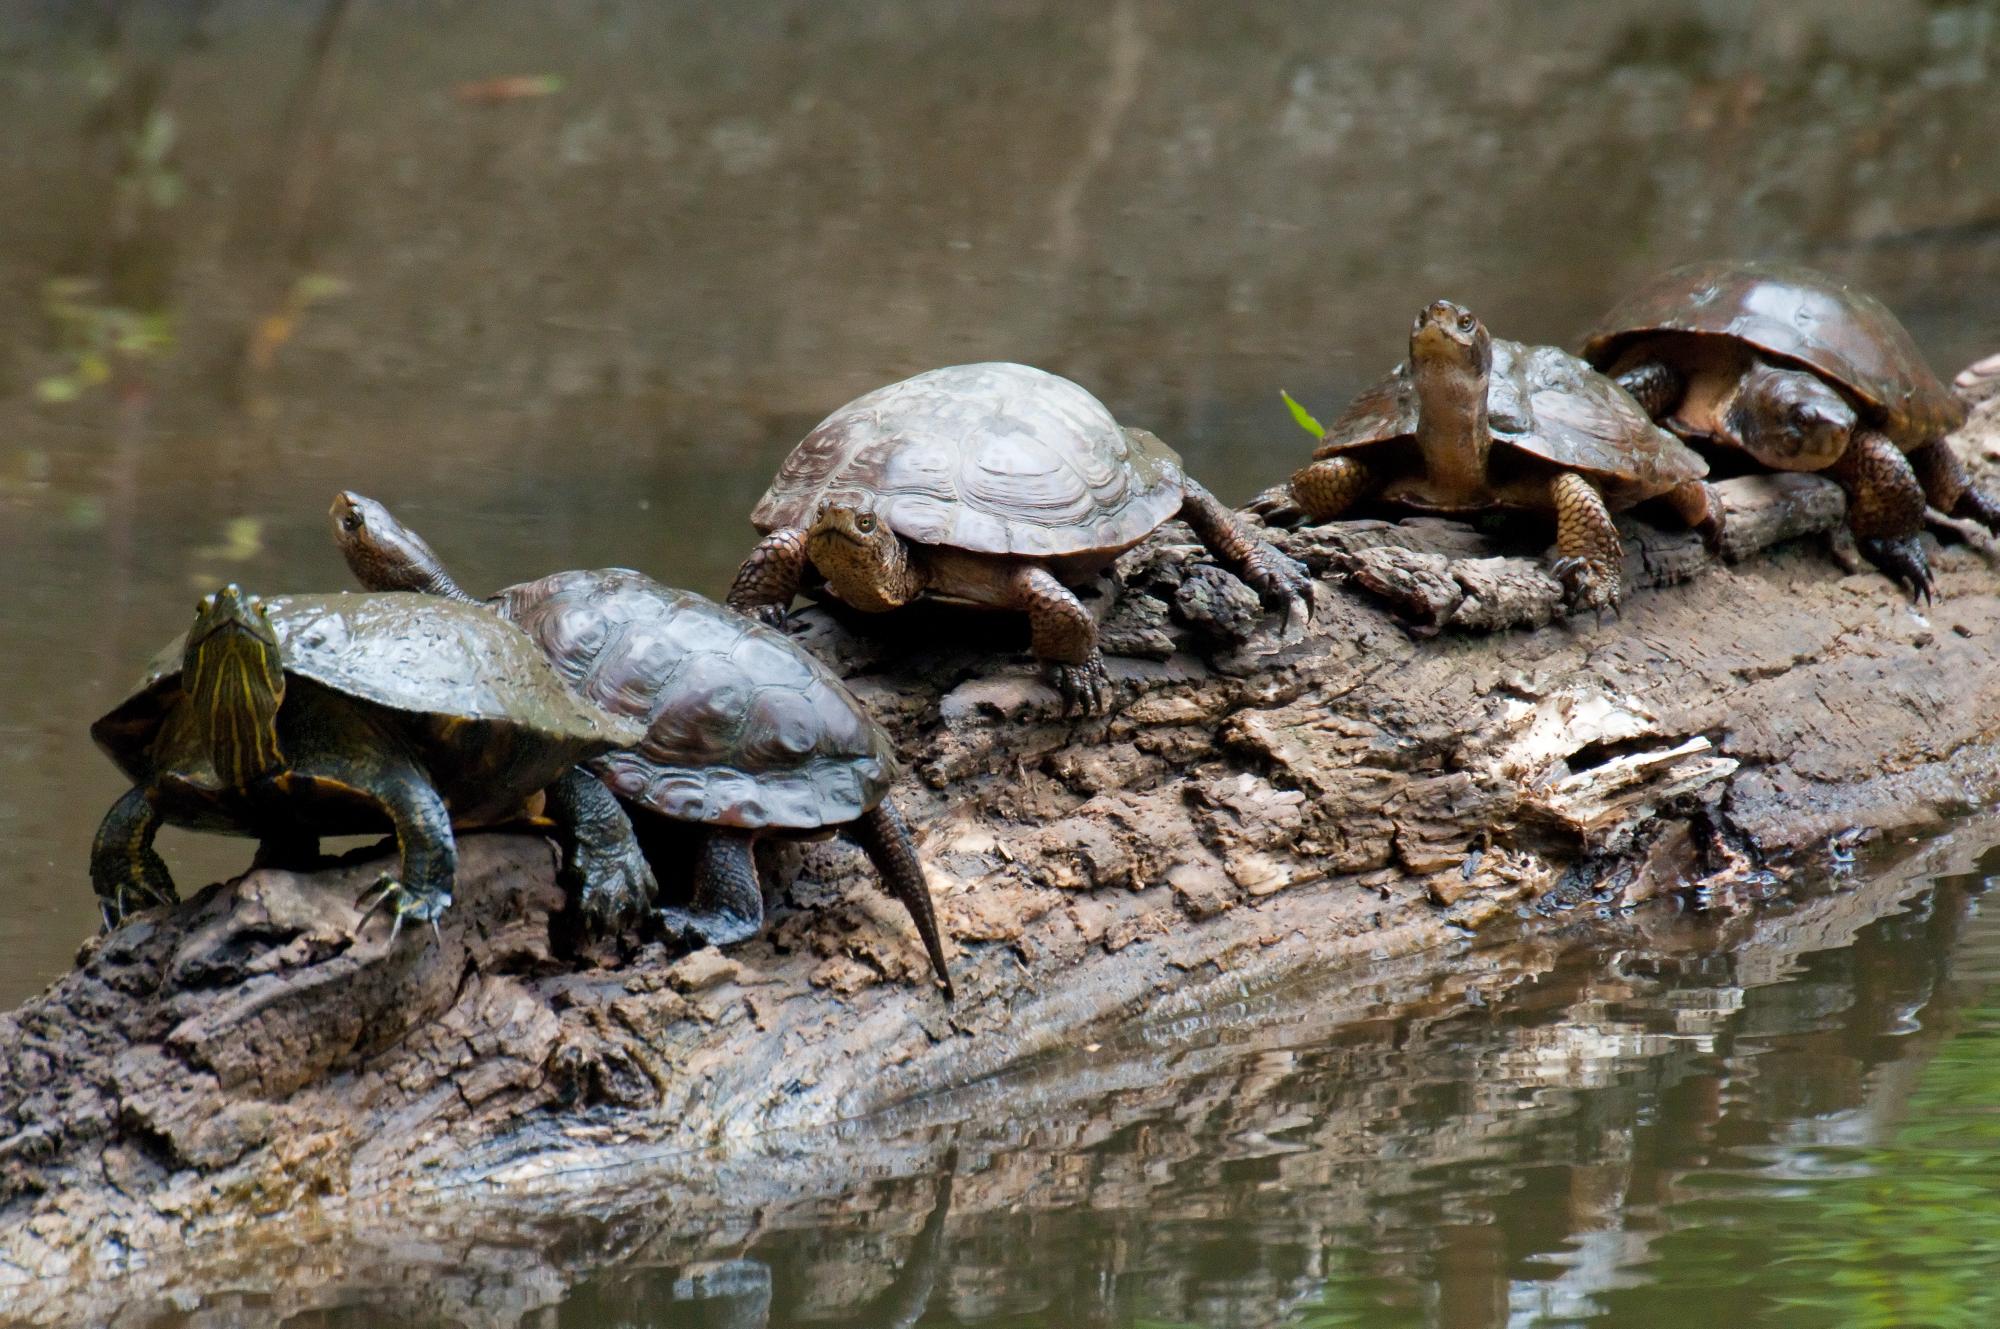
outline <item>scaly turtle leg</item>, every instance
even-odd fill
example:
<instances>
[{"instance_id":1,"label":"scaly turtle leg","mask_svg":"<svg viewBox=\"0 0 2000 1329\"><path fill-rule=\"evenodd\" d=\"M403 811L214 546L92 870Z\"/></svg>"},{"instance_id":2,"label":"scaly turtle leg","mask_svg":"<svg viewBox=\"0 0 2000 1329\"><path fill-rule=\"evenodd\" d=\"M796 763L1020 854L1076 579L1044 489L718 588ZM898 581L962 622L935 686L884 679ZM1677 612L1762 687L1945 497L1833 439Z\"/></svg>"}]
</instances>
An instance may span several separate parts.
<instances>
[{"instance_id":1,"label":"scaly turtle leg","mask_svg":"<svg viewBox=\"0 0 2000 1329\"><path fill-rule=\"evenodd\" d=\"M1683 483L1664 495L1664 499L1690 528L1699 533L1708 549L1719 555L1721 551L1722 527L1722 505L1706 481L1695 480Z\"/></svg>"},{"instance_id":2,"label":"scaly turtle leg","mask_svg":"<svg viewBox=\"0 0 2000 1329\"><path fill-rule=\"evenodd\" d=\"M1199 540L1226 564L1270 606L1284 606L1288 631L1311 617L1313 582L1302 567L1265 541L1250 534L1236 516L1201 485L1187 479L1179 517L1190 525Z\"/></svg>"},{"instance_id":3,"label":"scaly turtle leg","mask_svg":"<svg viewBox=\"0 0 2000 1329\"><path fill-rule=\"evenodd\" d=\"M1679 403L1686 390L1686 381L1678 372L1661 361L1649 361L1630 366L1615 375L1614 381L1638 401L1647 414L1657 421L1670 414Z\"/></svg>"},{"instance_id":4,"label":"scaly turtle leg","mask_svg":"<svg viewBox=\"0 0 2000 1329\"><path fill-rule=\"evenodd\" d=\"M1864 555L1886 574L1928 602L1933 596L1934 580L1919 538L1926 502L1925 491L1908 459L1885 435L1873 430L1856 430L1843 456L1825 472L1840 485L1848 497L1848 525Z\"/></svg>"},{"instance_id":5,"label":"scaly turtle leg","mask_svg":"<svg viewBox=\"0 0 2000 1329\"><path fill-rule=\"evenodd\" d=\"M886 889L908 909L948 1001L956 997L947 967L933 904L916 847L904 821L892 803L886 799L849 826L849 832L872 860Z\"/></svg>"},{"instance_id":6,"label":"scaly turtle leg","mask_svg":"<svg viewBox=\"0 0 2000 1329\"><path fill-rule=\"evenodd\" d=\"M1365 464L1350 456L1336 456L1315 461L1295 472L1290 481L1291 496L1314 522L1324 522L1336 518L1375 487L1377 480Z\"/></svg>"},{"instance_id":7,"label":"scaly turtle leg","mask_svg":"<svg viewBox=\"0 0 2000 1329\"><path fill-rule=\"evenodd\" d=\"M448 810L418 763L388 745L371 743L365 729L354 734L355 745L343 755L338 751L296 761L293 774L340 784L373 800L390 820L399 852L398 873L384 875L355 901L364 911L357 933L378 910L392 915L391 944L407 919L431 923L435 933L437 920L451 904L456 865L456 846Z\"/></svg>"},{"instance_id":8,"label":"scaly turtle leg","mask_svg":"<svg viewBox=\"0 0 2000 1329\"><path fill-rule=\"evenodd\" d=\"M713 830L702 843L694 875L692 896L688 908L664 907L656 912L666 932L689 944L721 947L754 938L762 927L764 912L760 881L755 866L750 837L722 829Z\"/></svg>"},{"instance_id":9,"label":"scaly turtle leg","mask_svg":"<svg viewBox=\"0 0 2000 1329\"><path fill-rule=\"evenodd\" d=\"M1616 609L1622 597L1622 546L1610 513L1599 491L1588 479L1572 471L1558 474L1551 487L1551 499L1556 516L1558 557L1550 570L1566 587L1566 603L1569 611Z\"/></svg>"},{"instance_id":10,"label":"scaly turtle leg","mask_svg":"<svg viewBox=\"0 0 2000 1329\"><path fill-rule=\"evenodd\" d=\"M99 826L91 852L90 873L106 932L115 928L134 911L175 902L179 899L168 868L152 846L162 820L144 788L133 788L113 805Z\"/></svg>"},{"instance_id":11,"label":"scaly turtle leg","mask_svg":"<svg viewBox=\"0 0 2000 1329\"><path fill-rule=\"evenodd\" d=\"M781 528L762 539L741 564L726 598L727 606L773 624L782 624L786 611L803 583L809 562L807 554L807 532L797 528Z\"/></svg>"},{"instance_id":12,"label":"scaly turtle leg","mask_svg":"<svg viewBox=\"0 0 2000 1329\"><path fill-rule=\"evenodd\" d=\"M1024 563L1015 571L1008 586L1012 605L1030 615L1032 653L1040 660L1063 698L1065 714L1073 710L1086 715L1102 714L1110 708L1110 683L1097 640L1096 623L1073 592L1042 566Z\"/></svg>"},{"instance_id":13,"label":"scaly turtle leg","mask_svg":"<svg viewBox=\"0 0 2000 1329\"><path fill-rule=\"evenodd\" d=\"M1915 449L1907 456L1931 506L1950 516L1973 519L1991 531L2000 532L2000 503L1973 484L1956 452L1948 441L1938 439Z\"/></svg>"},{"instance_id":14,"label":"scaly turtle leg","mask_svg":"<svg viewBox=\"0 0 2000 1329\"><path fill-rule=\"evenodd\" d=\"M585 925L601 936L631 927L651 905L657 894L657 882L637 843L629 816L605 784L580 767L574 767L546 791L548 812L564 850L564 878Z\"/></svg>"}]
</instances>

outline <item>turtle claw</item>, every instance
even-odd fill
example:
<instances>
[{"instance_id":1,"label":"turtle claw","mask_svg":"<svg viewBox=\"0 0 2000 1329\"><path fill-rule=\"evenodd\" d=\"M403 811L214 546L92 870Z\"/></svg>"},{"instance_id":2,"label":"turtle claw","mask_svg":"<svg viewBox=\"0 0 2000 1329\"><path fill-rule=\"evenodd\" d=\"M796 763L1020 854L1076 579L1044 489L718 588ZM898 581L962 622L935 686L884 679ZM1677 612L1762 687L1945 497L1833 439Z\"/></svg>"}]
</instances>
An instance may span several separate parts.
<instances>
[{"instance_id":1,"label":"turtle claw","mask_svg":"<svg viewBox=\"0 0 2000 1329\"><path fill-rule=\"evenodd\" d=\"M780 632L788 632L791 618L788 607L784 605L767 603L754 606L745 611L748 615L763 625Z\"/></svg>"},{"instance_id":2,"label":"turtle claw","mask_svg":"<svg viewBox=\"0 0 2000 1329\"><path fill-rule=\"evenodd\" d=\"M1857 545L1864 556L1887 576L1910 591L1913 602L1920 600L1926 604L1933 603L1935 580L1922 546L1915 534L1896 537L1870 537L1857 540Z\"/></svg>"},{"instance_id":3,"label":"turtle claw","mask_svg":"<svg viewBox=\"0 0 2000 1329\"><path fill-rule=\"evenodd\" d=\"M1550 572L1564 587L1566 612L1579 615L1583 611L1611 611L1615 618L1622 597L1619 570L1615 567L1583 557L1565 556L1551 563Z\"/></svg>"},{"instance_id":4,"label":"turtle claw","mask_svg":"<svg viewBox=\"0 0 2000 1329\"><path fill-rule=\"evenodd\" d=\"M1048 662L1046 666L1050 680L1063 698L1063 715L1097 716L1108 712L1111 701L1111 686L1101 653L1094 651L1086 662L1079 664Z\"/></svg>"},{"instance_id":5,"label":"turtle claw","mask_svg":"<svg viewBox=\"0 0 2000 1329\"><path fill-rule=\"evenodd\" d=\"M580 845L573 851L570 872L578 882L577 906L587 928L601 937L622 931L635 924L658 895L657 879L637 844L630 841L611 851L589 849Z\"/></svg>"},{"instance_id":6,"label":"turtle claw","mask_svg":"<svg viewBox=\"0 0 2000 1329\"><path fill-rule=\"evenodd\" d=\"M372 885L356 897L354 905L364 911L354 930L358 934L376 913L387 910L393 920L387 945L394 946L406 917L430 924L441 945L442 939L437 920L451 903L451 896L442 892L413 890L386 872Z\"/></svg>"},{"instance_id":7,"label":"turtle claw","mask_svg":"<svg viewBox=\"0 0 2000 1329\"><path fill-rule=\"evenodd\" d=\"M1313 578L1300 563L1272 547L1264 546L1253 551L1245 561L1243 579L1268 605L1284 607L1287 635L1299 630L1311 619L1313 608Z\"/></svg>"}]
</instances>

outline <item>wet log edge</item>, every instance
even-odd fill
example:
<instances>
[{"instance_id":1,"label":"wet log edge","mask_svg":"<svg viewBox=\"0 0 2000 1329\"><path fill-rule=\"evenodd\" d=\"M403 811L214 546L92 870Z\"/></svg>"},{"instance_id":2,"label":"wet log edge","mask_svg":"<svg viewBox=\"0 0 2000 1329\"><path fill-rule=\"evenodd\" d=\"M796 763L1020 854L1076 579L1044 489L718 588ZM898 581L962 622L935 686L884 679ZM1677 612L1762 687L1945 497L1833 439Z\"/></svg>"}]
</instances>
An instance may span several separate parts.
<instances>
[{"instance_id":1,"label":"wet log edge","mask_svg":"<svg viewBox=\"0 0 2000 1329\"><path fill-rule=\"evenodd\" d=\"M1939 602L1922 614L1874 573L1844 573L1825 547L1839 495L1814 477L1728 483L1730 564L1685 533L1627 523L1630 598L1616 622L1553 621L1540 565L1474 530L1442 523L1355 523L1276 534L1323 578L1315 623L1292 641L1255 631L1172 526L1121 562L1122 595L1100 597L1107 634L1156 657L1114 659L1124 705L1104 721L1065 720L1025 660L928 623L862 632L815 610L800 625L895 731L910 766L897 794L920 829L962 996L951 1008L923 983L922 951L853 848L837 841L766 853L780 880L767 939L728 954L673 958L656 945L582 969L556 953L552 851L529 837L468 836L458 898L439 941L395 946L354 928L351 900L370 864L304 877L254 872L89 945L79 969L0 1022L0 1285L106 1277L256 1221L341 1225L416 1193L588 1190L592 1170L663 1150L727 1161L770 1132L810 1133L970 1082L1136 1014L1169 1015L1316 967L1417 954L1516 914L1629 903L1749 864L1778 869L1830 840L1923 825L1999 793L2000 587L1985 542L1950 542L1938 552ZM1988 407L1958 441L1988 483L2000 432Z\"/></svg>"}]
</instances>

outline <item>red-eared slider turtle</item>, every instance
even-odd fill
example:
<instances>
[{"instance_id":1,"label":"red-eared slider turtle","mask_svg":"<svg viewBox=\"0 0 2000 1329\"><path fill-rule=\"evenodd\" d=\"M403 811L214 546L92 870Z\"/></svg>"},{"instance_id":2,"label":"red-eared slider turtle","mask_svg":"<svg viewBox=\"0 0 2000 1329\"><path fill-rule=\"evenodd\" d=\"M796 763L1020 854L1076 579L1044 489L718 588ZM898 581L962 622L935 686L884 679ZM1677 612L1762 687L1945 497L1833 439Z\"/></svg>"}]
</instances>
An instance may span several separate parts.
<instances>
[{"instance_id":1,"label":"red-eared slider turtle","mask_svg":"<svg viewBox=\"0 0 2000 1329\"><path fill-rule=\"evenodd\" d=\"M860 843L886 887L909 911L947 996L952 990L930 895L911 835L887 795L895 772L894 743L836 675L782 633L699 596L624 569L563 572L502 591L485 603L526 631L575 690L612 713L647 727L642 742L586 764L628 806L713 830L702 840L690 906L659 911L670 932L720 947L753 937L762 926L763 904L751 846L760 833L804 835L838 827ZM332 505L334 536L357 579L372 589L410 589L473 604L426 543L370 498L343 492Z\"/></svg>"},{"instance_id":2,"label":"red-eared slider turtle","mask_svg":"<svg viewBox=\"0 0 2000 1329\"><path fill-rule=\"evenodd\" d=\"M1086 583L1164 522L1177 517L1269 603L1283 603L1294 620L1310 612L1311 586L1302 568L1245 529L1235 515L1184 474L1179 455L1147 431L1121 427L1102 403L1068 379L1017 363L986 363L943 367L865 394L826 417L790 454L750 518L765 537L744 562L727 597L731 608L781 616L811 570L823 577L831 594L855 609L874 612L896 609L923 595L1027 613L1033 653L1044 663L1068 705L1093 714L1109 708L1109 689L1094 620L1069 587Z\"/></svg>"},{"instance_id":3,"label":"red-eared slider turtle","mask_svg":"<svg viewBox=\"0 0 2000 1329\"><path fill-rule=\"evenodd\" d=\"M1684 439L1737 448L1774 470L1825 471L1849 496L1848 523L1864 553L1888 574L1928 599L1933 579L1918 537L1926 503L2000 531L2000 505L1972 485L1944 436L1964 422L1967 408L1931 372L1907 331L1879 301L1823 273L1785 263L1707 262L1672 269L1632 293L1601 319L1584 344L1585 357L1611 373L1657 418Z\"/></svg>"},{"instance_id":4,"label":"red-eared slider turtle","mask_svg":"<svg viewBox=\"0 0 2000 1329\"><path fill-rule=\"evenodd\" d=\"M568 850L566 869L586 917L600 925L628 923L650 902L654 881L617 802L575 765L643 738L642 727L592 707L567 689L525 635L490 612L408 594L249 597L232 584L202 600L190 631L157 655L134 693L91 726L93 738L136 784L103 819L90 866L107 927L134 909L177 899L169 871L151 844L161 823L260 838L260 863L302 865L316 860L318 836L393 831L401 866L366 895L395 915L433 922L450 905L456 856L452 826L509 820L541 790Z\"/></svg>"},{"instance_id":5,"label":"red-eared slider turtle","mask_svg":"<svg viewBox=\"0 0 2000 1329\"><path fill-rule=\"evenodd\" d=\"M1326 522L1366 497L1425 512L1462 514L1505 508L1550 513L1556 518L1558 559L1552 570L1564 581L1571 609L1613 607L1620 601L1622 548L1610 513L1662 496L1689 522L1712 534L1715 522L1702 458L1656 425L1627 393L1564 350L1493 339L1477 317L1454 303L1440 300L1422 310L1411 329L1409 359L1357 398L1327 430L1312 462L1291 477L1293 499L1312 519Z\"/></svg>"}]
</instances>

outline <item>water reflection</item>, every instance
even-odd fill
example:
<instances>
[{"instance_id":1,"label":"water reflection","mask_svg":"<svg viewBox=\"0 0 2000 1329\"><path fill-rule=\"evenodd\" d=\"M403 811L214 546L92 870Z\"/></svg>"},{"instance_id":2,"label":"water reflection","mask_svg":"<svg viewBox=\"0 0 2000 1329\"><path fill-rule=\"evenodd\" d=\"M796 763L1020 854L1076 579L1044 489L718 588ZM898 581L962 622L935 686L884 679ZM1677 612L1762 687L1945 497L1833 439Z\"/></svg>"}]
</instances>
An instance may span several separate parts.
<instances>
[{"instance_id":1,"label":"water reflection","mask_svg":"<svg viewBox=\"0 0 2000 1329\"><path fill-rule=\"evenodd\" d=\"M169 1268L51 1299L41 1320L111 1318L125 1326L388 1324L551 1326L962 1324L1124 1326L1684 1324L1690 1309L1742 1326L1990 1323L2000 1135L1992 1112L2000 1031L2000 925L1980 908L2000 826L1987 822L1899 864L1872 863L1856 888L1718 920L1655 907L1627 919L1530 933L1438 965L1419 957L1258 995L1195 1019L1110 1032L1101 1043L835 1131L759 1140L751 1157L654 1159L562 1182L539 1203L483 1195L407 1196L342 1233L192 1249Z\"/></svg>"}]
</instances>

